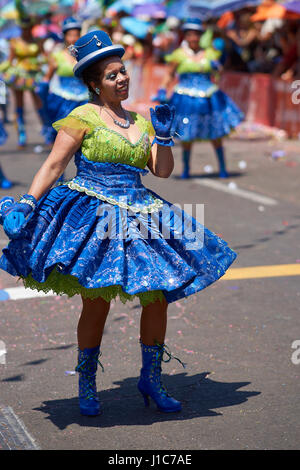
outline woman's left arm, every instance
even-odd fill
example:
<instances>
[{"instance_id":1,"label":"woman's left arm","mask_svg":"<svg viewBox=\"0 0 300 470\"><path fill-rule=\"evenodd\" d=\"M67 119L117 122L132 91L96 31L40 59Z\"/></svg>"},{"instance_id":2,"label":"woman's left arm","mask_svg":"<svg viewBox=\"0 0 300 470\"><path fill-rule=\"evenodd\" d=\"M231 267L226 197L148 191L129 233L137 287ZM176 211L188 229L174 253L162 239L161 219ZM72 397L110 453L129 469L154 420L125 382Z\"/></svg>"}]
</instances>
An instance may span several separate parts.
<instances>
[{"instance_id":1,"label":"woman's left arm","mask_svg":"<svg viewBox=\"0 0 300 470\"><path fill-rule=\"evenodd\" d=\"M174 160L172 150L172 148L170 147L154 144L147 165L150 170L155 176L163 178L167 178L171 175L174 168Z\"/></svg>"}]
</instances>

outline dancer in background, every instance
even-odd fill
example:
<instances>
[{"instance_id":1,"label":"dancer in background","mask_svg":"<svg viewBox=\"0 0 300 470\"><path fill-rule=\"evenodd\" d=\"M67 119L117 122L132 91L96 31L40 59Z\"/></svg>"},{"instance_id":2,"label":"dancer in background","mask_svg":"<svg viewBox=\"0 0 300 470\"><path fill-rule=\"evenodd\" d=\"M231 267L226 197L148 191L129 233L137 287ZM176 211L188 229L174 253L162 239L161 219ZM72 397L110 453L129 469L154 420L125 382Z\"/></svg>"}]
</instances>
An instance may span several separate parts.
<instances>
[{"instance_id":1,"label":"dancer in background","mask_svg":"<svg viewBox=\"0 0 300 470\"><path fill-rule=\"evenodd\" d=\"M46 140L48 144L52 144L55 140L57 134L56 130L52 127L52 123L67 116L73 109L88 102L88 89L81 80L74 76L73 72L73 68L76 62L68 50L68 47L79 39L81 30L81 23L73 17L70 17L65 19L62 25L62 32L64 36L64 48L51 54L47 73L38 87L38 92L43 102L44 109L45 113L48 117L49 123L48 129L45 133Z\"/></svg>"},{"instance_id":2,"label":"dancer in background","mask_svg":"<svg viewBox=\"0 0 300 470\"><path fill-rule=\"evenodd\" d=\"M243 113L230 98L223 92L218 87L212 80L213 74L221 69L221 65L218 59L221 53L211 47L203 49L200 44L201 35L203 31L203 27L200 21L196 19L190 19L183 24L184 40L181 46L172 53L164 57L170 65L169 71L162 83L162 87L158 91L157 96L152 99L163 103L167 102L175 107L176 111L172 133L181 140L182 148L183 171L181 177L190 178L190 161L193 142L200 140L209 140L213 144L219 167L219 178L228 178L225 155L222 138L230 133L243 119ZM179 83L175 86L173 95L167 100L167 89L174 79L176 73L179 77Z\"/></svg>"},{"instance_id":3,"label":"dancer in background","mask_svg":"<svg viewBox=\"0 0 300 470\"><path fill-rule=\"evenodd\" d=\"M41 62L42 54L41 45L36 42L32 35L32 28L34 21L31 17L27 15L21 9L18 23L21 29L21 37L10 39L10 51L8 59L1 64L0 69L3 80L12 90L15 102L16 124L18 139L18 143L19 147L24 147L27 143L24 103L24 92L29 91L31 95L36 112L37 112L42 125L44 125L44 118L41 101L35 90L36 85L41 78Z\"/></svg>"}]
</instances>

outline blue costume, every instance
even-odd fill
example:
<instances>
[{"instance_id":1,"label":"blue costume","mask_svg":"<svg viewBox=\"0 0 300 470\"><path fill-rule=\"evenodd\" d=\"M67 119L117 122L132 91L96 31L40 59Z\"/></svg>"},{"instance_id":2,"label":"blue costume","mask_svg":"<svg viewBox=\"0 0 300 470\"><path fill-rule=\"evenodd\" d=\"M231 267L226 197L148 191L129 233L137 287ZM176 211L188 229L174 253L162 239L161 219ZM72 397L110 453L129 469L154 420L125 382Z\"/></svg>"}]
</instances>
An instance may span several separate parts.
<instances>
[{"instance_id":1,"label":"blue costume","mask_svg":"<svg viewBox=\"0 0 300 470\"><path fill-rule=\"evenodd\" d=\"M143 185L140 177L148 173L145 168L150 157L151 145L150 136L156 135L154 141L159 145L174 145L170 135L170 127L175 111L167 105L162 105L151 111L152 124L137 113L131 112L131 117L140 131L140 136L136 142L132 142L115 130L108 127L92 104L86 104L76 108L65 118L53 124L56 131L62 128L70 135L82 136L81 149L74 155L77 172L75 177L52 188L38 201L31 195L25 195L9 209L9 197L0 202L4 220L3 227L11 239L0 260L0 268L14 276L20 276L27 286L46 291L52 289L57 293L71 296L78 294L91 299L101 297L107 301L119 297L124 303L137 297L144 306L159 300L170 303L200 291L220 278L235 259L236 255L223 240L182 210ZM147 345L141 344L143 363L138 388L147 407L150 395L161 411L168 412L180 411L182 404L168 395L161 382L161 364L165 352L172 357L163 344ZM101 410L97 395L95 378L100 350L100 346L79 350L78 359L80 411L85 415L98 415ZM124 51L123 46L113 45L106 33L97 30L82 37L75 43L74 49L78 62L74 69L75 75L79 75L85 66L110 55L123 57Z\"/></svg>"},{"instance_id":2,"label":"blue costume","mask_svg":"<svg viewBox=\"0 0 300 470\"><path fill-rule=\"evenodd\" d=\"M216 141L229 134L244 118L243 113L227 94L220 90L217 84L213 81L213 77L220 67L221 52L210 46L195 53L184 41L180 47L165 57L166 62L175 64L178 82L174 89L171 97L167 100L166 91L163 87L158 92L158 96L152 99L162 102L167 102L175 107L175 117L171 133L183 143L188 143L198 140L205 140ZM228 177L226 169L223 146L219 145L216 149L216 153L220 170L219 177ZM182 28L186 31L193 30L200 34L202 27L200 21L194 19L186 22ZM189 178L189 171L190 149L184 149L183 154L184 169L182 177Z\"/></svg>"},{"instance_id":3,"label":"blue costume","mask_svg":"<svg viewBox=\"0 0 300 470\"><path fill-rule=\"evenodd\" d=\"M3 251L0 267L11 274L24 278L25 285L46 291L51 289L58 293L72 295L81 293L90 298L101 296L110 301L117 294L124 300L138 296L142 300L165 297L169 303L201 290L221 277L236 256L223 240L171 204L143 186L140 177L148 172L145 167L150 154L150 123L137 114L132 115L141 130L141 137L137 143L133 144L107 127L100 118L92 105L87 104L73 110L68 117L53 124L56 129L63 127L68 133L86 131L80 153L76 154L77 175L71 180L50 190L38 202L35 210L23 228L23 237L11 241ZM105 230L105 224L117 225L112 238L108 239ZM185 217L186 228L181 226L181 221ZM126 224L124 229L120 221ZM170 236L165 236L170 230ZM126 199L123 206L122 199Z\"/></svg>"},{"instance_id":4,"label":"blue costume","mask_svg":"<svg viewBox=\"0 0 300 470\"><path fill-rule=\"evenodd\" d=\"M179 80L168 103L175 106L176 112L172 131L182 141L193 141L198 139L205 140L212 140L221 138L229 134L243 119L243 114L229 96L219 89L217 85L212 80L212 75L216 66L214 61L209 58L209 50L201 51L198 55L193 53L193 51L187 47L182 47L166 57L166 62L174 62L178 63L177 72L179 76Z\"/></svg>"},{"instance_id":5,"label":"blue costume","mask_svg":"<svg viewBox=\"0 0 300 470\"><path fill-rule=\"evenodd\" d=\"M53 53L51 59L56 69L55 73L50 82L43 82L40 86L40 96L43 102L44 108L44 114L48 117L49 125L44 128L44 133L47 144L53 143L57 134L56 130L51 125L52 123L67 116L73 109L88 102L88 90L80 78L74 76L73 72L73 68L76 63L70 54L67 60L64 49ZM63 21L62 31L65 35L70 29L81 29L81 24L75 19L71 17Z\"/></svg>"}]
</instances>

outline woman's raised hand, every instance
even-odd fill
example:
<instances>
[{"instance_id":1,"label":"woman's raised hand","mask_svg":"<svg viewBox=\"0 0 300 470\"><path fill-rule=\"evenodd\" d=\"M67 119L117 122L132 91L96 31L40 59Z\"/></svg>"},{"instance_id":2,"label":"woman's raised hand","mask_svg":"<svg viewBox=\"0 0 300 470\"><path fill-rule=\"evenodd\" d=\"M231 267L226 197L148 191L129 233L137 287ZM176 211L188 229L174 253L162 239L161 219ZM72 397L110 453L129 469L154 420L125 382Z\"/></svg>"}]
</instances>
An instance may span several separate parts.
<instances>
[{"instance_id":1,"label":"woman's raised hand","mask_svg":"<svg viewBox=\"0 0 300 470\"><path fill-rule=\"evenodd\" d=\"M175 114L175 107L167 104L160 105L156 105L155 109L151 108L150 107L151 121L156 134L155 138L153 142L160 145L171 146L175 144L172 139L171 130Z\"/></svg>"}]
</instances>

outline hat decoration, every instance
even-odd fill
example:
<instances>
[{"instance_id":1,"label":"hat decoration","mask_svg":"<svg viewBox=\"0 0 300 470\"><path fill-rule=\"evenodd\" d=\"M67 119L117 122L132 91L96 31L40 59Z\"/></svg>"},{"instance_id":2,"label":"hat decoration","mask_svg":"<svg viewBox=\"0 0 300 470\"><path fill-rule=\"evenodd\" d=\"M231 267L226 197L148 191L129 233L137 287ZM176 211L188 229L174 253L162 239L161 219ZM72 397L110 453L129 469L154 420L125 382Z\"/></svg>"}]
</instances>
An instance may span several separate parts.
<instances>
[{"instance_id":1,"label":"hat decoration","mask_svg":"<svg viewBox=\"0 0 300 470\"><path fill-rule=\"evenodd\" d=\"M118 44L114 45L106 32L102 31L94 30L81 37L73 44L68 47L70 54L78 61L73 70L75 76L80 77L84 69L95 62L107 57L116 55L120 57L124 55L125 51L124 47Z\"/></svg>"}]
</instances>

